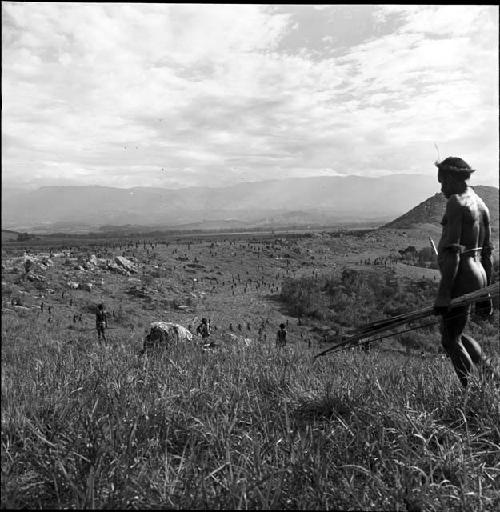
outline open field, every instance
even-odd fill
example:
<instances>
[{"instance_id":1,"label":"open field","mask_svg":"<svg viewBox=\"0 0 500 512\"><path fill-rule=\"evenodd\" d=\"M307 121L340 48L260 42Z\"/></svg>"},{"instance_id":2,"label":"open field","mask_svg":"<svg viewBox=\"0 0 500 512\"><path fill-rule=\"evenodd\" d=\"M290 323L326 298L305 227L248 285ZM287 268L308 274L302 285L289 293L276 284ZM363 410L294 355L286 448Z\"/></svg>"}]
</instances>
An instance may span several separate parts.
<instances>
[{"instance_id":1,"label":"open field","mask_svg":"<svg viewBox=\"0 0 500 512\"><path fill-rule=\"evenodd\" d=\"M26 246L33 264L26 274L24 253L18 243L4 244L2 258L2 507L59 508L250 508L400 510L496 510L500 505L500 386L477 377L467 392L463 392L448 360L439 353L438 325L387 338L367 352L347 351L313 361L314 355L348 326L430 304L439 278L436 269L416 266L399 252L410 246L424 248L427 239L418 233L395 231L230 235L111 240L52 241L52 245ZM211 319L213 348L203 350L200 337L157 354L137 356L151 321L177 321L194 331L203 316ZM498 301L493 319L486 322L473 317L469 330L498 364ZM103 301L109 314L108 342L97 343L94 310ZM281 321L288 324L288 346L277 351L274 337ZM225 337L231 330L249 343L228 343ZM92 284L91 291L75 287Z\"/></svg>"}]
</instances>

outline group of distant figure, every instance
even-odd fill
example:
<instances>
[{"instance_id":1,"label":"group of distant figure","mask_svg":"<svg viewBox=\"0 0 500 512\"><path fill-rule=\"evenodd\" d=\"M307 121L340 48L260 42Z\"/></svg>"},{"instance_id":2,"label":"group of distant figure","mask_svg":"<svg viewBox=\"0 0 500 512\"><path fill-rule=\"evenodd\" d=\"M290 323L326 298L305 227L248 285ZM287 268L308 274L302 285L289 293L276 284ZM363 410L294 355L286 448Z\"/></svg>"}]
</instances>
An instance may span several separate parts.
<instances>
[{"instance_id":1,"label":"group of distant figure","mask_svg":"<svg viewBox=\"0 0 500 512\"><path fill-rule=\"evenodd\" d=\"M102 302L97 305L95 316L96 328L99 343L102 341L107 342L105 331L108 327L108 314ZM204 343L207 344L211 333L210 321L203 317L200 324L196 328L196 333L201 336ZM276 335L275 346L278 348L282 348L286 346L287 342L287 333L285 323L281 323ZM259 340L265 328L265 322L263 321L258 331ZM74 323L78 319L81 323L82 319L82 315L75 314L73 318ZM243 328L240 322L237 329L241 332ZM251 330L250 322L247 322L247 330ZM234 330L232 322L229 326L230 331ZM193 329L192 328L191 324L188 329L189 330ZM218 330L216 326L214 330Z\"/></svg>"},{"instance_id":2,"label":"group of distant figure","mask_svg":"<svg viewBox=\"0 0 500 512\"><path fill-rule=\"evenodd\" d=\"M287 336L286 325L283 323L281 323L277 332L275 345L279 348L284 347L287 343ZM210 335L210 324L206 318L202 318L201 324L197 327L196 332L202 336L202 339L207 340ZM259 340L263 340L261 337L265 329L265 323L264 320L258 330ZM233 324L229 323L229 330L234 332ZM240 322L238 325L238 330L241 332L243 328ZM249 322L247 322L247 330L251 331L251 326ZM264 342L266 339L264 333Z\"/></svg>"}]
</instances>

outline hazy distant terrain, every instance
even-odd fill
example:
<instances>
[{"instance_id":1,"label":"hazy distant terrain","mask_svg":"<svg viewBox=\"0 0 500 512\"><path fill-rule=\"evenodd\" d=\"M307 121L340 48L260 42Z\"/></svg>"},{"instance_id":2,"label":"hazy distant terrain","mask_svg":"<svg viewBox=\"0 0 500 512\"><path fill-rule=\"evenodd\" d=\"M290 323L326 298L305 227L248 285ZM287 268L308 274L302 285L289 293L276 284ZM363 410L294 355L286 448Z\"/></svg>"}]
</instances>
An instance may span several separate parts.
<instances>
[{"instance_id":1,"label":"hazy distant terrain","mask_svg":"<svg viewBox=\"0 0 500 512\"><path fill-rule=\"evenodd\" d=\"M356 221L378 221L382 224L403 213L436 191L435 177L423 175L392 175L376 178L367 178L359 176L299 178L237 184L233 186L217 188L195 187L176 190L146 187L138 187L126 189L94 186L88 187L44 187L30 192L3 191L2 212L2 228L44 231L83 231L106 225L121 226L125 225L202 227L216 228L233 227L299 225L322 225Z\"/></svg>"}]
</instances>

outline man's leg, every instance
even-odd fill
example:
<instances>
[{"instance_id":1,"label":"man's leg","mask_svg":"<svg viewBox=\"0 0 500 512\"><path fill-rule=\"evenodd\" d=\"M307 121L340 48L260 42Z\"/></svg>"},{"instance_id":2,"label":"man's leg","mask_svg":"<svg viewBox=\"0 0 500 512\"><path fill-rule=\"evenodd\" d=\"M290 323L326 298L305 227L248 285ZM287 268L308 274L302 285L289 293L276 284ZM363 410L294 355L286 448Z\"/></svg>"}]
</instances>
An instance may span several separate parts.
<instances>
[{"instance_id":1,"label":"man's leg","mask_svg":"<svg viewBox=\"0 0 500 512\"><path fill-rule=\"evenodd\" d=\"M468 381L468 375L471 371L473 361L469 353L464 346L462 342L462 333L468 319L470 307L455 308L443 314L442 319L442 343L443 347L449 356L453 364L458 377L462 385L466 388Z\"/></svg>"},{"instance_id":2,"label":"man's leg","mask_svg":"<svg viewBox=\"0 0 500 512\"><path fill-rule=\"evenodd\" d=\"M464 347L468 353L472 361L479 369L488 371L492 374L498 379L500 379L500 374L495 368L491 361L491 359L486 356L482 350L480 345L470 336L462 333L462 343Z\"/></svg>"}]
</instances>

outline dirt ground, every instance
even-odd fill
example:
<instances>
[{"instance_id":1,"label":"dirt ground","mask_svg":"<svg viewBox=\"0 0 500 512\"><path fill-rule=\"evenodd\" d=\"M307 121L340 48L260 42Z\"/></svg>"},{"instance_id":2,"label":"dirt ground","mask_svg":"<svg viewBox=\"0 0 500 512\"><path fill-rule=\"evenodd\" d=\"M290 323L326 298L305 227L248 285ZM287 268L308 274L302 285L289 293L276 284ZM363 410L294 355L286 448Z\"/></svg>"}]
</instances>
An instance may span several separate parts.
<instances>
[{"instance_id":1,"label":"dirt ground","mask_svg":"<svg viewBox=\"0 0 500 512\"><path fill-rule=\"evenodd\" d=\"M419 249L427 245L426 235L387 230L358 233L326 232L307 234L243 235L239 237L226 237L222 234L206 237L136 240L82 242L80 246L46 248L26 247L27 251L4 244L2 255L2 307L5 314L34 315L48 328L86 332L95 328L94 308L98 303L103 302L109 314L109 338L126 336L139 345L151 321L169 321L180 323L194 332L202 317L210 318L213 332L231 332L250 338L257 338L259 328L261 341L273 342L279 323L287 323L290 342L310 342L315 339L308 327L296 325L298 319L289 315L278 300L282 284L286 278L338 275L347 268L393 269L398 277L435 280L439 278L437 270L405 264L399 252L412 244ZM31 267L26 274L25 261L31 260ZM84 289L90 283L91 291L75 288L79 285ZM125 267L120 264L119 257L125 262Z\"/></svg>"}]
</instances>

